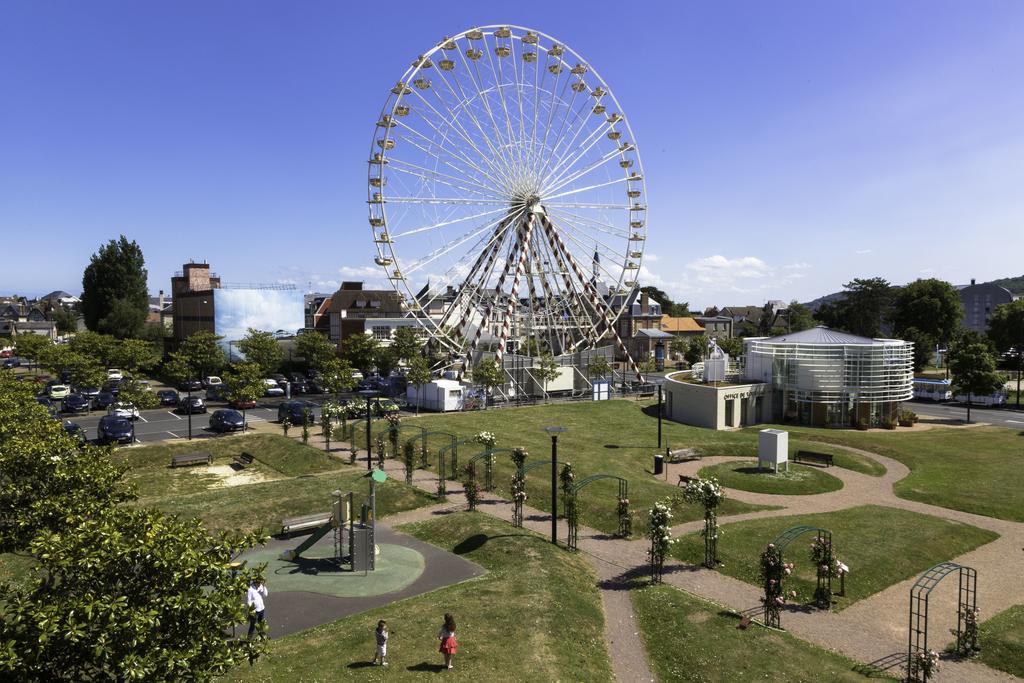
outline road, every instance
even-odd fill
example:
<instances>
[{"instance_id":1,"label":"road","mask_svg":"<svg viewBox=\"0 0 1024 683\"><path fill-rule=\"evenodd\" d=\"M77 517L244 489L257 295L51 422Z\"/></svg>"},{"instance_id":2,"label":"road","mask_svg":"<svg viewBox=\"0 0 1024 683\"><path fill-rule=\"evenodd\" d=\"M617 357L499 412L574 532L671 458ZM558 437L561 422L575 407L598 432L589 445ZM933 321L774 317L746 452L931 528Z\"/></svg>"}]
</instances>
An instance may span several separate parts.
<instances>
[{"instance_id":1,"label":"road","mask_svg":"<svg viewBox=\"0 0 1024 683\"><path fill-rule=\"evenodd\" d=\"M1024 430L1024 411L1019 411L1008 409L989 409L978 407L971 407L971 422L984 422L997 426L1020 430ZM967 410L966 405L955 403L941 403L919 402L915 401L906 403L907 408L919 414L953 420L965 420Z\"/></svg>"}]
</instances>

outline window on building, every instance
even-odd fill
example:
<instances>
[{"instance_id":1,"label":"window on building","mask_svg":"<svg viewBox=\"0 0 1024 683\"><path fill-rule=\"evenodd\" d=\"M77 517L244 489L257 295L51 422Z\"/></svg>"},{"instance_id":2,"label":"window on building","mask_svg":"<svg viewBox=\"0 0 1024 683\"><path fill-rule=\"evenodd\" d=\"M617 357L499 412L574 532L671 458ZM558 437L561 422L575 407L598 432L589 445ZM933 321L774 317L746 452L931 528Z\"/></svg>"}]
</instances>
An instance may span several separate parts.
<instances>
[{"instance_id":1,"label":"window on building","mask_svg":"<svg viewBox=\"0 0 1024 683\"><path fill-rule=\"evenodd\" d=\"M391 328L388 326L374 326L372 329L374 339L379 340L391 340Z\"/></svg>"}]
</instances>

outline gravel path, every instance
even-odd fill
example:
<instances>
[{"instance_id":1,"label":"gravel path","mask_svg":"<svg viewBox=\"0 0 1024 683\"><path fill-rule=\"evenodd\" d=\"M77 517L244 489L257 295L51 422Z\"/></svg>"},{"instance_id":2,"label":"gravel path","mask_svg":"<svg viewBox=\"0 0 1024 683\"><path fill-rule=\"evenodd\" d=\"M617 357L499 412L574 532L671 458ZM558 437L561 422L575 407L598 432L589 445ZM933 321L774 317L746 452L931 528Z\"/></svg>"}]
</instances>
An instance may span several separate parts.
<instances>
[{"instance_id":1,"label":"gravel path","mask_svg":"<svg viewBox=\"0 0 1024 683\"><path fill-rule=\"evenodd\" d=\"M822 494L793 496L753 493L728 488L728 495L743 502L783 506L779 509L729 516L723 523L772 517L833 511L869 504L898 508L974 525L1000 533L1000 538L952 560L978 569L978 602L985 618L1014 604L1024 603L1024 581L1007 569L1008 558L1015 558L1024 546L1024 525L897 498L892 485L909 474L908 468L896 460L859 449L846 448L885 465L887 473L877 478L833 466L828 471L845 483L841 490ZM908 594L916 576L862 600L838 613L792 608L782 617L787 631L814 644L898 675L906 664ZM628 589L647 573L647 542L620 539L580 526L578 545L598 576L605 616L605 639L615 674L620 681L654 681L633 611ZM705 599L756 617L760 615L760 591L754 586L712 570L672 560L665 565L665 582ZM949 579L931 595L929 630L932 649L941 649L950 639L947 628L955 627L956 598L955 579ZM976 663L945 658L933 681L1011 681L1019 679ZM448 482L448 502L392 516L386 521L394 525L428 518L465 507L460 483ZM708 457L698 461L668 465L668 481L676 481L679 474L695 475L700 468L717 463L750 458ZM508 501L486 495L478 509L511 522L512 506ZM550 534L550 515L524 506L525 527L543 534ZM413 483L426 491L436 492L436 476L432 471L416 470ZM701 529L703 520L674 526L674 537ZM402 464L389 459L384 467L392 477L405 478ZM334 456L348 449L339 443L331 449ZM565 523L559 522L559 538L565 538ZM365 452L360 450L359 459L365 463Z\"/></svg>"}]
</instances>

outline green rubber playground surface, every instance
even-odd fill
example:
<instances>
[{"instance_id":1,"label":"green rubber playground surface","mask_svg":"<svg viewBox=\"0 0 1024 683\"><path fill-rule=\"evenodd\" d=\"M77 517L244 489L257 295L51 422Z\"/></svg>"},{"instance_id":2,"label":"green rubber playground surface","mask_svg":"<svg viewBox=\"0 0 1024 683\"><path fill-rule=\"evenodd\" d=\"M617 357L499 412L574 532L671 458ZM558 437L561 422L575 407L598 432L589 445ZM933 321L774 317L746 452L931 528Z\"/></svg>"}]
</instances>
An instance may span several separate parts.
<instances>
[{"instance_id":1,"label":"green rubber playground surface","mask_svg":"<svg viewBox=\"0 0 1024 683\"><path fill-rule=\"evenodd\" d=\"M265 549L246 554L245 558L251 566L263 563L267 564L265 575L268 588L272 595L276 592L299 591L342 597L368 597L400 590L414 582L424 572L425 564L423 556L414 549L392 544L379 544L381 553L376 557L376 570L371 572L351 572L346 569L339 571L333 561L333 550L331 546L315 547L307 551L295 562L289 562L278 559L282 549Z\"/></svg>"}]
</instances>

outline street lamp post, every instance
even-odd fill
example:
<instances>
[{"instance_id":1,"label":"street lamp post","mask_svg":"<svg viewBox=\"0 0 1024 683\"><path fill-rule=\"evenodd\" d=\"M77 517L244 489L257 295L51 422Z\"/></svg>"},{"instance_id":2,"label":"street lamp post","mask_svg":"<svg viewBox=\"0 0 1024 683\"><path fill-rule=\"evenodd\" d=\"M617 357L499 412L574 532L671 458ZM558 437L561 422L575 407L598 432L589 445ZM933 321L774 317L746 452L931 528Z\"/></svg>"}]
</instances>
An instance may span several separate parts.
<instances>
[{"instance_id":1,"label":"street lamp post","mask_svg":"<svg viewBox=\"0 0 1024 683\"><path fill-rule=\"evenodd\" d=\"M366 403L366 414L367 450L367 469L372 471L372 432L371 409L371 404L370 399L376 396L378 392L374 390L363 390L358 392L364 399Z\"/></svg>"},{"instance_id":2,"label":"street lamp post","mask_svg":"<svg viewBox=\"0 0 1024 683\"><path fill-rule=\"evenodd\" d=\"M543 429L551 436L552 443L551 446L551 542L557 545L557 492L558 488L557 443L558 435L567 431L567 428L558 426L550 426Z\"/></svg>"},{"instance_id":3,"label":"street lamp post","mask_svg":"<svg viewBox=\"0 0 1024 683\"><path fill-rule=\"evenodd\" d=\"M660 383L658 386L658 449L660 450L662 446L662 428L663 406L663 387Z\"/></svg>"}]
</instances>

